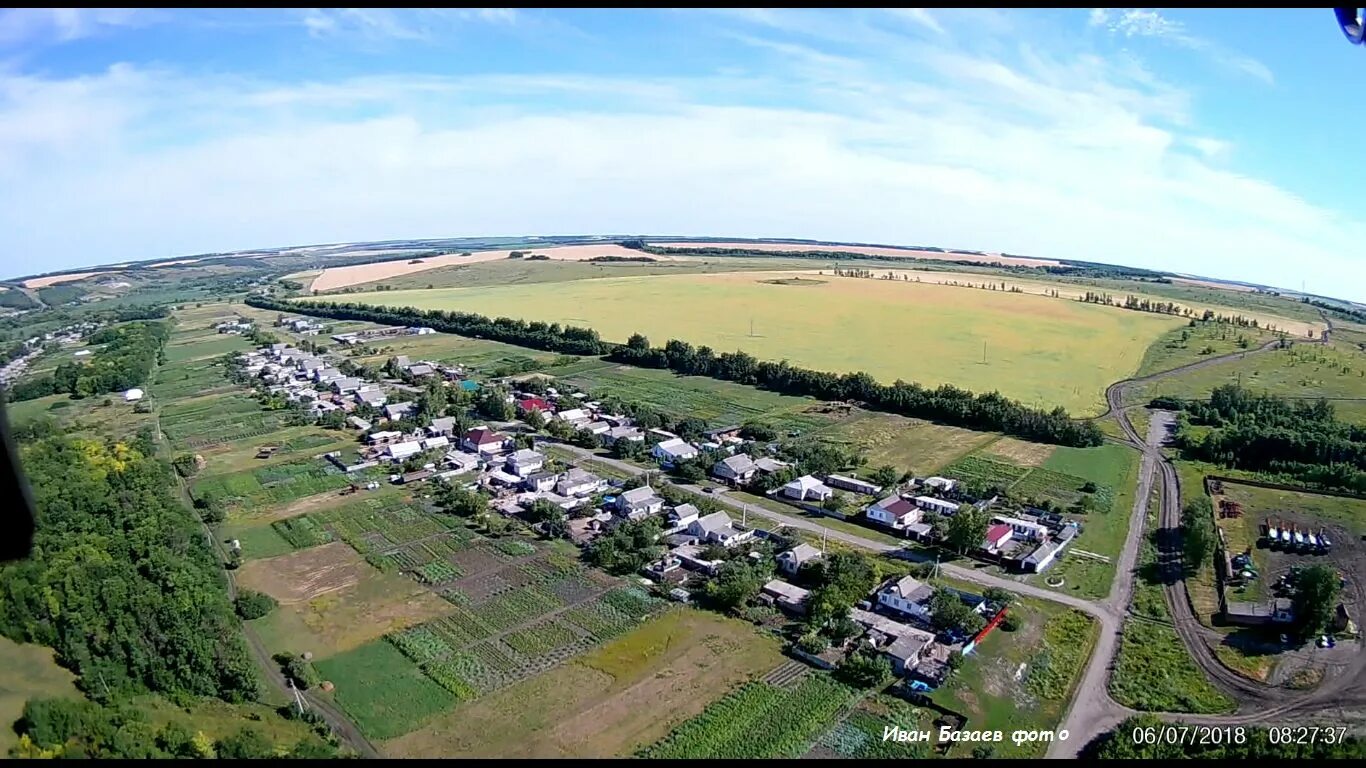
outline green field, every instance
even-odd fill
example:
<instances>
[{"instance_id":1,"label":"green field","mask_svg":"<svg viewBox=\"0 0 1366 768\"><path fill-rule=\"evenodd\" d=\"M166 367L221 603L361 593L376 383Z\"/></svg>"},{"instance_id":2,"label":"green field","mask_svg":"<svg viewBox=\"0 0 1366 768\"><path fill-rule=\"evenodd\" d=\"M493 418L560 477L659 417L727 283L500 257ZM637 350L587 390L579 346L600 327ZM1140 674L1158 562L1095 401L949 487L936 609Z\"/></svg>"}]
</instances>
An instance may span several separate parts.
<instances>
[{"instance_id":1,"label":"green field","mask_svg":"<svg viewBox=\"0 0 1366 768\"><path fill-rule=\"evenodd\" d=\"M1140 376L1173 369L1209 357L1213 357L1249 349L1255 349L1268 341L1277 338L1277 334L1259 329L1238 328L1225 323L1201 322L1192 327L1184 324L1167 332L1150 347L1135 375Z\"/></svg>"},{"instance_id":2,"label":"green field","mask_svg":"<svg viewBox=\"0 0 1366 768\"><path fill-rule=\"evenodd\" d=\"M1297 344L1286 350L1276 350L1255 354L1155 381L1129 390L1127 403L1148 403L1154 397L1165 395L1186 398L1207 398L1216 386L1239 383L1259 394L1266 393L1292 398L1312 399L1322 397L1330 399L1341 419L1366 425L1366 354L1353 346L1336 342L1326 349L1315 345Z\"/></svg>"},{"instance_id":3,"label":"green field","mask_svg":"<svg viewBox=\"0 0 1366 768\"><path fill-rule=\"evenodd\" d=\"M623 341L633 332L643 332L658 344L675 337L722 351L741 349L764 359L786 359L797 365L832 371L864 370L886 383L899 378L927 385L950 383L978 392L996 389L1032 405L1062 405L1079 414L1099 412L1105 386L1136 371L1150 344L1180 319L1003 291L979 291L967 296L961 288L897 281L830 278L827 284L795 287L762 282L774 273L733 273L702 276L612 278L561 283L351 294L345 299L391 306L449 309L591 326L608 339ZM1076 359L1086 359L1089 365L1076 367Z\"/></svg>"},{"instance_id":4,"label":"green field","mask_svg":"<svg viewBox=\"0 0 1366 768\"><path fill-rule=\"evenodd\" d=\"M178 339L167 345L165 350L167 362L172 363L209 358L216 358L229 353L243 351L253 348L249 340L237 335L223 335L212 331L211 335Z\"/></svg>"},{"instance_id":5,"label":"green field","mask_svg":"<svg viewBox=\"0 0 1366 768\"><path fill-rule=\"evenodd\" d=\"M1010 607L1024 622L1016 632L993 631L966 660L964 666L931 696L936 703L967 716L969 730L1000 730L1006 732L1057 728L1096 640L1098 626L1088 615L1054 604L1022 599ZM1008 741L994 745L993 757L1039 757L1047 745L1028 743L1018 746ZM967 758L972 746L957 746L950 756Z\"/></svg>"},{"instance_id":6,"label":"green field","mask_svg":"<svg viewBox=\"0 0 1366 768\"><path fill-rule=\"evenodd\" d=\"M889 414L855 410L853 415L825 428L818 427L815 433L822 441L854 446L865 452L870 468L889 464L900 472L911 471L921 476L932 474L965 455L997 440L996 434L980 432Z\"/></svg>"},{"instance_id":7,"label":"green field","mask_svg":"<svg viewBox=\"0 0 1366 768\"><path fill-rule=\"evenodd\" d=\"M56 664L53 649L43 646L17 643L0 636L0 668L5 672L0 677L0 755L4 755L19 741L11 725L22 716L24 703L31 698L81 698L75 686L75 678L70 672Z\"/></svg>"},{"instance_id":8,"label":"green field","mask_svg":"<svg viewBox=\"0 0 1366 768\"><path fill-rule=\"evenodd\" d=\"M406 733L427 718L448 709L457 702L457 698L422 672L393 646L385 641L375 641L350 651L318 662L314 665L324 680L329 680L336 686L333 695L337 703L351 718L366 736L372 739L387 739Z\"/></svg>"},{"instance_id":9,"label":"green field","mask_svg":"<svg viewBox=\"0 0 1366 768\"><path fill-rule=\"evenodd\" d=\"M796 758L805 753L817 737L848 707L854 703L857 693L822 674L811 674L795 687L781 688L760 682L749 683L711 705L698 716L678 727L658 743L640 752L639 756L648 759Z\"/></svg>"},{"instance_id":10,"label":"green field","mask_svg":"<svg viewBox=\"0 0 1366 768\"><path fill-rule=\"evenodd\" d=\"M610 364L562 377L568 383L584 389L597 398L612 397L648 406L678 418L695 415L712 425L738 424L751 419L779 424L786 428L801 425L813 426L826 423L822 417L801 413L816 403L812 399L789 396L705 377L679 376L668 371L620 366Z\"/></svg>"},{"instance_id":11,"label":"green field","mask_svg":"<svg viewBox=\"0 0 1366 768\"><path fill-rule=\"evenodd\" d=\"M354 479L329 463L315 459L303 459L264 467L202 478L193 482L192 491L195 498L218 498L231 509L243 509L258 513L264 507L287 503L306 496L347 487Z\"/></svg>"},{"instance_id":12,"label":"green field","mask_svg":"<svg viewBox=\"0 0 1366 768\"><path fill-rule=\"evenodd\" d=\"M1125 623L1119 652L1110 682L1110 693L1118 703L1142 711L1209 713L1233 712L1234 703L1211 685L1191 659L1180 639L1170 626L1134 616Z\"/></svg>"}]
</instances>

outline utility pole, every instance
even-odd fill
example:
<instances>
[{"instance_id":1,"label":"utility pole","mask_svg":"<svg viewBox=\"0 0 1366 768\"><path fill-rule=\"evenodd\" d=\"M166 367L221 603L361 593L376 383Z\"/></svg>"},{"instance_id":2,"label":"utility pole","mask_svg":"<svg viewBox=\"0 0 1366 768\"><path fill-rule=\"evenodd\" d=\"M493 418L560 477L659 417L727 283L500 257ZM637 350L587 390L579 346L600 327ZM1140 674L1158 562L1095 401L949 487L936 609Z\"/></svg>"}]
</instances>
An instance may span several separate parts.
<instances>
[{"instance_id":1,"label":"utility pole","mask_svg":"<svg viewBox=\"0 0 1366 768\"><path fill-rule=\"evenodd\" d=\"M983 342L983 356L982 360L983 364L987 364L987 342L985 339Z\"/></svg>"},{"instance_id":2,"label":"utility pole","mask_svg":"<svg viewBox=\"0 0 1366 768\"><path fill-rule=\"evenodd\" d=\"M288 682L295 699L299 714L302 715L306 709L306 705L303 700L299 691L296 686L292 677L287 677Z\"/></svg>"},{"instance_id":3,"label":"utility pole","mask_svg":"<svg viewBox=\"0 0 1366 768\"><path fill-rule=\"evenodd\" d=\"M822 537L821 552L823 556L826 550L826 538L828 529L822 526Z\"/></svg>"}]
</instances>

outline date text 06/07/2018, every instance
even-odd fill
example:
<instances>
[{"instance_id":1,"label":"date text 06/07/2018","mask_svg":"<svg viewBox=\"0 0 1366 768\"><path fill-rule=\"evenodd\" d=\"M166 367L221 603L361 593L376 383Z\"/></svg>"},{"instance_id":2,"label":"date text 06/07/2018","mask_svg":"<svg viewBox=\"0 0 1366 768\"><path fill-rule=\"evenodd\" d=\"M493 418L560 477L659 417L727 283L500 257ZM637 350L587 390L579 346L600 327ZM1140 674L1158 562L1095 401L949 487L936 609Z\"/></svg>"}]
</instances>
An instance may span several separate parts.
<instances>
[{"instance_id":1,"label":"date text 06/07/2018","mask_svg":"<svg viewBox=\"0 0 1366 768\"><path fill-rule=\"evenodd\" d=\"M1162 744L1204 746L1215 746L1229 744L1246 744L1249 737L1248 727L1241 726L1165 725L1137 727L1132 730L1131 737L1135 744ZM1346 738L1347 726L1279 726L1265 729L1265 737L1270 744L1339 744Z\"/></svg>"}]
</instances>

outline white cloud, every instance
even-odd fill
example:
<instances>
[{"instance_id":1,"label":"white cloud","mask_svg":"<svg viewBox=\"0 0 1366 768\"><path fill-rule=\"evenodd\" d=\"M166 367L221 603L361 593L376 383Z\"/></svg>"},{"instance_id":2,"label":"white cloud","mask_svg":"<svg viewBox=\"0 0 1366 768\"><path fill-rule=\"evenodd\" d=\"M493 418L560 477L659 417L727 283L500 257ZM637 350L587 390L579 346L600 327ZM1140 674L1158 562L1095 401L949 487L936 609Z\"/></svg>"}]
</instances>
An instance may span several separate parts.
<instances>
[{"instance_id":1,"label":"white cloud","mask_svg":"<svg viewBox=\"0 0 1366 768\"><path fill-rule=\"evenodd\" d=\"M580 76L552 71L533 75L385 76L305 82L193 77L173 71L123 67L85 78L62 79L0 74L0 229L7 233L3 272L37 272L28 254L45 254L47 268L263 246L413 237L574 232L660 233L798 237L950 246L1132 264L1272 283L1306 280L1366 300L1349 217L1237 170L1227 140L1193 123L1190 95L1128 60L1023 46L1007 60L938 42L895 56L872 46L861 52L810 36L801 41L748 37L747 42L777 54L761 74L659 78Z\"/></svg>"},{"instance_id":2,"label":"white cloud","mask_svg":"<svg viewBox=\"0 0 1366 768\"><path fill-rule=\"evenodd\" d=\"M0 45L57 42L68 42L92 36L110 28L130 27L149 22L155 17L153 13L131 9L103 8L16 8L0 10Z\"/></svg>"},{"instance_id":3,"label":"white cloud","mask_svg":"<svg viewBox=\"0 0 1366 768\"><path fill-rule=\"evenodd\" d=\"M943 36L947 32L943 27L927 9L921 8L903 8L901 9L889 9L889 13L911 21L932 31Z\"/></svg>"},{"instance_id":4,"label":"white cloud","mask_svg":"<svg viewBox=\"0 0 1366 768\"><path fill-rule=\"evenodd\" d=\"M479 23L508 26L517 24L522 16L513 8L427 9L346 8L342 9L322 9L314 8L305 10L301 18L303 26L312 37L350 35L373 40L431 40L454 25L462 23Z\"/></svg>"},{"instance_id":5,"label":"white cloud","mask_svg":"<svg viewBox=\"0 0 1366 768\"><path fill-rule=\"evenodd\" d=\"M1091 9L1088 21L1091 26L1104 27L1112 33L1128 38L1156 38L1204 55L1219 65L1251 76L1269 85L1274 84L1274 75L1268 67L1254 58L1232 51L1213 41L1189 33L1183 24L1164 16L1156 9Z\"/></svg>"}]
</instances>

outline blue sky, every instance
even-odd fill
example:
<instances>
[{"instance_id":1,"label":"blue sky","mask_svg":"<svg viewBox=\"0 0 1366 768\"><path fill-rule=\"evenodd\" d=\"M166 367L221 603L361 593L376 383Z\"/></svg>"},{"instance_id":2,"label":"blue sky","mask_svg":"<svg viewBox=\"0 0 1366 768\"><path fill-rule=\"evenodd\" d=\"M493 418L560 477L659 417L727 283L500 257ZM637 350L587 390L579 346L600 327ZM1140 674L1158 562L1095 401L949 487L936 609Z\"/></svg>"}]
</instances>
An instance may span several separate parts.
<instances>
[{"instance_id":1,"label":"blue sky","mask_svg":"<svg viewBox=\"0 0 1366 768\"><path fill-rule=\"evenodd\" d=\"M1366 301L1366 257L1361 246L1366 191L1356 157L1366 119L1366 50L1348 45L1327 10L1282 11L1078 10L1002 12L906 9L841 11L229 10L13 10L0 10L0 270L8 276L84 265L277 245L468 235L636 233L805 238L936 245L1127 264L1267 283Z\"/></svg>"}]
</instances>

